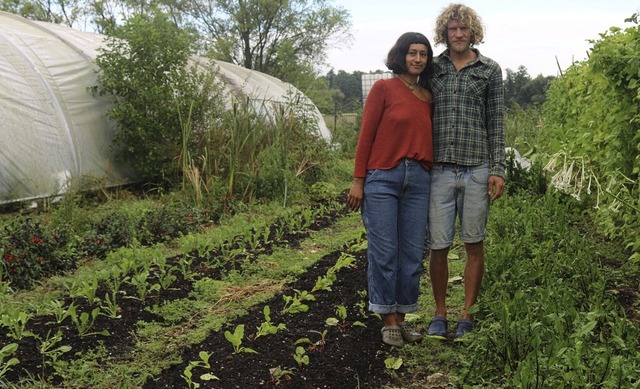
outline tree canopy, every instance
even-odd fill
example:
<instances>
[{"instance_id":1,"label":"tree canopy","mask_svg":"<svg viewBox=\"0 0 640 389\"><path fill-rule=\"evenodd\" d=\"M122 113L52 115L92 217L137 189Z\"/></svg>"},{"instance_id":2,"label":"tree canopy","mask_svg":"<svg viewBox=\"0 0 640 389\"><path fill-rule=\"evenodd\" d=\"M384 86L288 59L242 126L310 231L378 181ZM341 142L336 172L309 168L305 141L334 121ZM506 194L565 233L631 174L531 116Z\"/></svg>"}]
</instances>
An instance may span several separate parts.
<instances>
[{"instance_id":1,"label":"tree canopy","mask_svg":"<svg viewBox=\"0 0 640 389\"><path fill-rule=\"evenodd\" d=\"M528 73L526 67L521 65L517 71L506 69L506 76L504 81L505 99L507 106L517 104L523 108L533 104L544 104L546 91L549 86L549 82L556 77L539 75L533 79Z\"/></svg>"},{"instance_id":2,"label":"tree canopy","mask_svg":"<svg viewBox=\"0 0 640 389\"><path fill-rule=\"evenodd\" d=\"M112 36L132 17L138 15L150 15L160 10L179 28L187 30L197 37L196 44L197 53L262 72L291 83L306 94L320 106L329 107L333 105L331 92L326 82L319 80L319 73L326 63L328 48L348 44L351 40L351 25L350 14L345 8L332 5L329 0L156 0L151 2L124 0L90 0L83 2L76 0L53 0L45 2L37 0L2 0L0 9L24 16L29 19L64 24L80 30L96 32Z\"/></svg>"},{"instance_id":3,"label":"tree canopy","mask_svg":"<svg viewBox=\"0 0 640 389\"><path fill-rule=\"evenodd\" d=\"M327 0L293 0L289 1L275 0L216 0L210 1L198 0L192 2L187 11L190 15L194 25L202 35L206 45L214 58L233 63L287 80L292 63L304 65L317 70L326 60L326 51L334 43L350 39L350 16L346 8L331 6Z\"/></svg>"}]
</instances>

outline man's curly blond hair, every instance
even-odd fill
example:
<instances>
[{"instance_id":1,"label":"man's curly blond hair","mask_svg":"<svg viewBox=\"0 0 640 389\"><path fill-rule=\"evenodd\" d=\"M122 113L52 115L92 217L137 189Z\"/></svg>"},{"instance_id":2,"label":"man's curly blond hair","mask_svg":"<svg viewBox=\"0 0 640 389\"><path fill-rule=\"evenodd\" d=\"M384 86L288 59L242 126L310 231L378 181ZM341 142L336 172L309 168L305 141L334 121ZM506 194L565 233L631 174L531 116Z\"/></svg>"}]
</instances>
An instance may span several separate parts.
<instances>
[{"instance_id":1,"label":"man's curly blond hair","mask_svg":"<svg viewBox=\"0 0 640 389\"><path fill-rule=\"evenodd\" d=\"M453 3L444 8L436 20L434 30L435 34L434 45L443 44L448 45L447 38L448 40L448 23L453 20L459 21L463 23L469 28L471 41L470 44L472 45L483 43L484 35L484 26L481 19L473 9L462 4L455 4Z\"/></svg>"}]
</instances>

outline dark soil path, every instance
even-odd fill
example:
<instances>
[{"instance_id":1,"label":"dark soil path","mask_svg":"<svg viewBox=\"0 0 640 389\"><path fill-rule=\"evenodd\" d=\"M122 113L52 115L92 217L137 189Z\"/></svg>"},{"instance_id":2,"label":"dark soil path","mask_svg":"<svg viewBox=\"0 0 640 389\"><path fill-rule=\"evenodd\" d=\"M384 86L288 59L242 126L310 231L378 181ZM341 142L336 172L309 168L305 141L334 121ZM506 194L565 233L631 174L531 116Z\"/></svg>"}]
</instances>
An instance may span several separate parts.
<instances>
[{"instance_id":1,"label":"dark soil path","mask_svg":"<svg viewBox=\"0 0 640 389\"><path fill-rule=\"evenodd\" d=\"M195 378L208 371L220 379L204 382L198 381L203 387L218 388L314 388L378 388L392 377L385 372L384 359L391 350L380 342L380 318L366 315L363 309L366 298L362 292L366 287L366 267L365 252L360 252L351 267L341 269L331 291L314 291L315 301L308 302L309 308L308 312L293 314L283 313L284 299L279 295L230 324L225 330L233 332L237 325L245 325L245 335L253 334L264 320L263 305L269 305L271 312L271 320L275 325L282 323L286 325L286 330L252 340L245 339L242 345L254 349L257 353L233 353L232 345L225 337L223 331L211 335L196 347L188 350L183 355L184 363L169 369L144 388L185 388L185 381L181 376L189 361L198 361L200 351L211 353L211 369L197 368L193 370ZM310 269L298 280L287 287L284 294L294 296L295 290L310 291L318 278L326 274L327 269L334 264L340 253L336 252L324 258ZM296 349L296 340L307 338L312 342L302 344L309 359L308 365L299 367L293 356ZM341 305L347 309L347 319L339 326L325 326L326 318L337 318L336 308ZM274 369L290 371L280 377ZM323 344L321 333L327 329ZM354 325L359 320L364 326Z\"/></svg>"},{"instance_id":2,"label":"dark soil path","mask_svg":"<svg viewBox=\"0 0 640 389\"><path fill-rule=\"evenodd\" d=\"M319 277L324 277L343 252L338 250L320 259L295 281L285 286L283 293L252 308L249 312L197 345L186 348L182 356L183 364L173 366L147 382L145 388L184 388L189 387L183 376L190 361L199 361L199 351L210 353L210 369L198 367L193 369L193 380L203 388L327 388L378 388L394 379L385 370L385 358L396 351L380 343L381 320L366 310L366 251L352 252L353 260L350 266L341 268L330 288L313 292L314 301L304 301L310 307L306 313L284 313L286 295L292 297L303 291L311 292ZM0 345L17 342L20 346L14 355L21 363L3 377L10 383L29 377L39 380L43 378L55 387L62 383L53 370L51 361L40 354L42 342L59 332L62 338L54 347L69 346L71 350L60 355L58 360L70 360L99 346L105 348L110 359L125 355L134 349L137 321L162 322L162 318L151 313L147 309L159 303L188 297L193 288L193 281L184 279L181 274L175 273L176 279L168 289L153 293L144 302L123 296L135 296L136 292L130 284L122 284L118 300L118 319L100 315L96 317L89 335L79 336L75 325L69 317L56 324L55 315L31 317L25 329L36 336L26 336L19 340L9 337L6 331L0 332ZM318 220L304 232L292 232L284 237L287 246L295 247L312 231L319 231L333 224L346 211L339 211ZM253 349L255 353L235 353L232 344L225 338L224 331L233 332L238 325L245 325L245 335L242 346ZM267 304L270 308L273 325L284 324L287 328L276 333L255 338L256 330L265 320L263 309ZM62 302L64 307L74 304L78 313L91 311L97 307L82 298L65 298ZM219 279L234 268L202 268L198 278L207 277ZM294 357L297 347L303 347L309 364L299 364ZM102 298L108 291L102 282L95 294ZM199 378L204 373L214 374L218 380L204 381ZM341 318L337 311L338 307L344 307L347 318ZM191 253L195 264L208 258L198 258L196 253ZM268 245L260 247L261 253L269 252L273 248ZM326 325L329 318L337 318L337 325ZM252 256L245 256L242 261L253 261ZM148 282L154 283L153 271ZM109 332L108 336L97 334L103 331Z\"/></svg>"}]
</instances>

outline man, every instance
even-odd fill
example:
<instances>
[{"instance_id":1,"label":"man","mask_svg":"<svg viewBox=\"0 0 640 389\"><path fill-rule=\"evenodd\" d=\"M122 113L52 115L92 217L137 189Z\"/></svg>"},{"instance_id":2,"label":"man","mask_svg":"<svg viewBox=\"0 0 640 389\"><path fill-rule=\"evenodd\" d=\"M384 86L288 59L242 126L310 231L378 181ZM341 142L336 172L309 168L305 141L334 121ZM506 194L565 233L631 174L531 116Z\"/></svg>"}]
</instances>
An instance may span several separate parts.
<instances>
[{"instance_id":1,"label":"man","mask_svg":"<svg viewBox=\"0 0 640 389\"><path fill-rule=\"evenodd\" d=\"M464 244L467 258L464 273L464 306L457 327L454 340L459 341L475 327L469 309L477 301L484 270L484 249L485 229L491 202L502 195L505 183L504 178L505 163L504 148L504 95L501 68L497 63L481 54L473 45L483 42L483 23L474 10L461 4L452 4L444 9L436 21L435 45L446 43L447 49L433 60L435 67L432 82L432 89L434 96L433 138L435 163L431 173L431 191L429 221L430 275L436 308L427 333L428 338L447 339L447 318L446 293L448 278L448 252L453 243L456 227L456 216L460 223L460 238Z\"/></svg>"}]
</instances>

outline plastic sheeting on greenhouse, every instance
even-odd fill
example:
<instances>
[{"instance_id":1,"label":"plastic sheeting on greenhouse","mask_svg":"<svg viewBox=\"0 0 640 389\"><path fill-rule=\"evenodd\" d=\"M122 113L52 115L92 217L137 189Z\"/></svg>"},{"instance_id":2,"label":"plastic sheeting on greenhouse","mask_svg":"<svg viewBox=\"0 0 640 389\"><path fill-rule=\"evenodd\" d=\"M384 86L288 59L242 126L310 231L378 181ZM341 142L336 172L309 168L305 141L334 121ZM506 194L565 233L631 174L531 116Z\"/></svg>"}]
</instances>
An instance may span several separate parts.
<instances>
[{"instance_id":1,"label":"plastic sheeting on greenhouse","mask_svg":"<svg viewBox=\"0 0 640 389\"><path fill-rule=\"evenodd\" d=\"M117 166L110 144L117 127L103 115L111 106L107 99L95 96L87 89L97 84L95 59L106 36L76 30L60 25L31 21L16 15L0 11L0 137L2 144L0 148L0 204L41 198L63 194L72 180L95 180L106 186L115 186L137 181L125 166ZM218 74L229 90L235 93L240 92L256 102L256 106L266 110L274 105L264 102L289 103L288 97L299 92L291 85L268 75L228 63L201 59L198 63L214 62L218 67ZM310 101L304 97L317 118L319 135L329 140L330 133L320 113Z\"/></svg>"}]
</instances>

